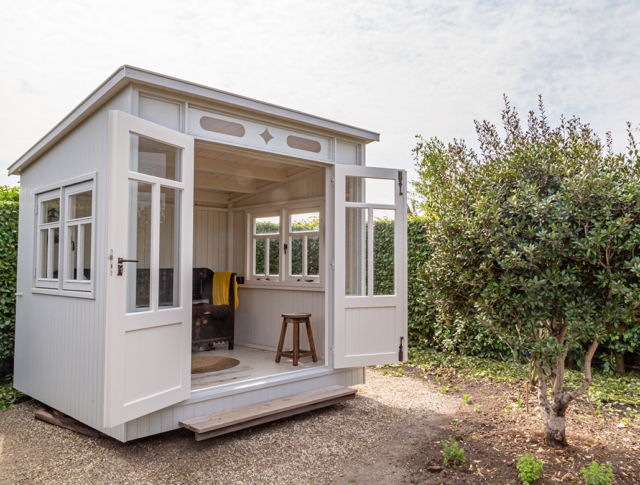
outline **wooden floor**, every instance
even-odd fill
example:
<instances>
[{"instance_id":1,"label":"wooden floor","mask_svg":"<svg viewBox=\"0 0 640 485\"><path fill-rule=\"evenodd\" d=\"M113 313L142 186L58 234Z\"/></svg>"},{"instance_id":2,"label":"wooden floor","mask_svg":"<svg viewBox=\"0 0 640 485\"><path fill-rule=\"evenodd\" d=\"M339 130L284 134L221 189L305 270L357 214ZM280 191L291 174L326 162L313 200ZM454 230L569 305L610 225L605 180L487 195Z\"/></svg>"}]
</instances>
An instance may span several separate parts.
<instances>
[{"instance_id":1,"label":"wooden floor","mask_svg":"<svg viewBox=\"0 0 640 485\"><path fill-rule=\"evenodd\" d=\"M203 356L208 355L231 357L241 361L238 366L223 371L201 374L192 374L191 379L191 389L193 390L211 387L223 384L284 373L324 365L324 360L320 359L314 363L310 356L301 358L298 366L294 367L290 358L282 357L280 364L275 362L276 352L244 347L236 345L234 350L228 350L226 344L222 344L218 349L211 351L194 353L193 355Z\"/></svg>"}]
</instances>

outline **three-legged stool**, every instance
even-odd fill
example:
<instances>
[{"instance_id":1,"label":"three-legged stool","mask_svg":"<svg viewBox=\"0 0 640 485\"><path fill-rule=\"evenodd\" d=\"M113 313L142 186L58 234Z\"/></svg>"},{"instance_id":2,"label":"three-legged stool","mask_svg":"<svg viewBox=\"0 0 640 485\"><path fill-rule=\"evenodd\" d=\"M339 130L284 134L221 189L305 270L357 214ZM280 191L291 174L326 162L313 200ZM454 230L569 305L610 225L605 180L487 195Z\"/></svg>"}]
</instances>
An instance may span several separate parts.
<instances>
[{"instance_id":1,"label":"three-legged stool","mask_svg":"<svg viewBox=\"0 0 640 485\"><path fill-rule=\"evenodd\" d=\"M288 314L282 314L283 323L275 362L279 363L282 356L292 357L294 366L298 366L298 359L303 356L312 355L313 362L317 362L317 357L310 322L311 314L303 313L292 313ZM300 350L300 330L299 326L301 322L306 323L307 332L310 348L310 350ZM293 323L293 349L290 351L282 351L283 347L288 323Z\"/></svg>"}]
</instances>

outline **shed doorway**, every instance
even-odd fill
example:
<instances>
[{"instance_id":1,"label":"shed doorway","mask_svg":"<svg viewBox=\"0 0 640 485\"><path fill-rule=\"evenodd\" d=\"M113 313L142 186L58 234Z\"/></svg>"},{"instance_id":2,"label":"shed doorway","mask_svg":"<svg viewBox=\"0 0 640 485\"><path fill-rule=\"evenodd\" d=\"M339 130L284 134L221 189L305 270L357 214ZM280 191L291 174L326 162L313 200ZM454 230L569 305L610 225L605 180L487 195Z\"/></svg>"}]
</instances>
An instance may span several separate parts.
<instances>
[{"instance_id":1,"label":"shed doorway","mask_svg":"<svg viewBox=\"0 0 640 485\"><path fill-rule=\"evenodd\" d=\"M193 365L191 377L191 391L325 366L326 342L324 251L326 168L300 160L281 160L271 156L263 158L251 151L229 150L213 144L195 141L195 157L193 239L193 306L192 361L201 363L210 356L224 361L221 370L198 372ZM305 356L294 367L291 358L282 356L280 363L275 363L282 325L281 314L289 312L311 312L311 327L317 355L317 361ZM233 273L238 283L236 294L232 280L227 283L230 291L227 308L208 306L220 303L220 277ZM293 347L293 328L289 325L284 344L286 351ZM310 349L306 331L301 324L300 349ZM217 302L211 300L216 291L218 295ZM235 294L238 306L233 308Z\"/></svg>"}]
</instances>

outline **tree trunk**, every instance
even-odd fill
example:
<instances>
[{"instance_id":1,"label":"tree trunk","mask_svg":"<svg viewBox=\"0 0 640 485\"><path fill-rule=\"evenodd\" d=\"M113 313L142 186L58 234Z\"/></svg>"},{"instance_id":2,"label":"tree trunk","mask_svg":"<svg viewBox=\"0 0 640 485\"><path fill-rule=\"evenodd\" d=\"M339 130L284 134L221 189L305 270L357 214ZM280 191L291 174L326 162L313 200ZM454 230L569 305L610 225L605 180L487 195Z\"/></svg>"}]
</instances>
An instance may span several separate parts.
<instances>
[{"instance_id":1,"label":"tree trunk","mask_svg":"<svg viewBox=\"0 0 640 485\"><path fill-rule=\"evenodd\" d=\"M625 372L624 352L619 352L621 353L615 353L616 365L616 373L620 374L624 374Z\"/></svg>"},{"instance_id":2,"label":"tree trunk","mask_svg":"<svg viewBox=\"0 0 640 485\"><path fill-rule=\"evenodd\" d=\"M565 417L567 406L563 406L553 405L546 424L545 443L550 446L560 447L564 447L568 446L565 427Z\"/></svg>"}]
</instances>

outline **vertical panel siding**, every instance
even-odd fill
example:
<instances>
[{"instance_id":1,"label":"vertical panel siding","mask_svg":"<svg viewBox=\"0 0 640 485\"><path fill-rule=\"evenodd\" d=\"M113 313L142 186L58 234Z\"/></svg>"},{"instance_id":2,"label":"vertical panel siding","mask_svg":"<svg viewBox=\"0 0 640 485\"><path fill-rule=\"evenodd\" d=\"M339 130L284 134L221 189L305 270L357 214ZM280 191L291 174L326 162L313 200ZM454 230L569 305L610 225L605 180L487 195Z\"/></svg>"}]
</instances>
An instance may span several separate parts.
<instances>
[{"instance_id":1,"label":"vertical panel siding","mask_svg":"<svg viewBox=\"0 0 640 485\"><path fill-rule=\"evenodd\" d=\"M324 345L325 336L324 292L313 291L280 290L262 289L250 289L239 286L239 306L236 312L235 338L238 345L251 344L276 351L279 340L282 324L281 313L304 312L312 314L311 321L313 336L317 352L320 357L324 359L325 351ZM293 328L289 326L285 342L286 348L291 348ZM301 328L301 347L308 349L308 341L306 331Z\"/></svg>"},{"instance_id":2,"label":"vertical panel siding","mask_svg":"<svg viewBox=\"0 0 640 485\"><path fill-rule=\"evenodd\" d=\"M215 211L194 207L194 254L193 259L195 268L200 268L205 267L215 271L223 271L227 270L226 254L227 240L227 212Z\"/></svg>"},{"instance_id":3,"label":"vertical panel siding","mask_svg":"<svg viewBox=\"0 0 640 485\"><path fill-rule=\"evenodd\" d=\"M17 301L15 386L23 392L97 429L103 429L103 406L106 297L106 282L108 267L107 226L108 209L107 205L109 168L109 109L129 110L128 89L126 88L100 108L33 164L24 170L21 176L19 236L17 291L24 294ZM98 172L95 223L95 300L35 294L31 293L35 237L34 190L94 171ZM124 425L104 432L120 439L124 439Z\"/></svg>"},{"instance_id":4,"label":"vertical panel siding","mask_svg":"<svg viewBox=\"0 0 640 485\"><path fill-rule=\"evenodd\" d=\"M234 204L237 207L243 207L262 204L278 203L284 201L292 201L311 198L323 197L325 192L324 169L318 171L278 186L273 190L262 192L242 200Z\"/></svg>"},{"instance_id":5,"label":"vertical panel siding","mask_svg":"<svg viewBox=\"0 0 640 485\"><path fill-rule=\"evenodd\" d=\"M303 379L297 382L282 384L276 384L265 388L241 392L235 395L215 398L185 405L179 405L159 411L126 423L126 441L142 438L151 435L178 429L180 420L207 415L269 400L288 396L333 385L354 386L365 382L364 368L357 368L337 371L332 374L326 376Z\"/></svg>"}]
</instances>

